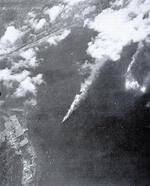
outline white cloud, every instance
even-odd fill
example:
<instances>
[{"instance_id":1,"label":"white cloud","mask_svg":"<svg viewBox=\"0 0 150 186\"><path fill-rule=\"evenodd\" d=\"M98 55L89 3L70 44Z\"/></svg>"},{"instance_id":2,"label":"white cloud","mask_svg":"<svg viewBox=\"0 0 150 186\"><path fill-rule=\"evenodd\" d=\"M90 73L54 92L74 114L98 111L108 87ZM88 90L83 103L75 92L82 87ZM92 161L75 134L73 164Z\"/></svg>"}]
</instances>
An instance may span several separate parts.
<instances>
[{"instance_id":1,"label":"white cloud","mask_svg":"<svg viewBox=\"0 0 150 186\"><path fill-rule=\"evenodd\" d=\"M36 19L36 15L31 13L25 21L24 24L21 29L18 29L14 26L8 26L4 34L0 39L0 55L4 55L9 54L8 59L7 57L9 64L9 68L1 69L0 70L0 82L6 87L7 91L6 97L10 98L11 99L22 97L24 97L28 94L29 95L26 100L32 100L36 100L37 88L42 82L43 84L43 79L42 74L37 74L39 75L34 76L31 70L31 69L36 67L38 66L38 62L36 54L36 50L35 48L31 48L29 47L33 47L28 45L27 47L22 46L23 42L22 37L25 33L30 35L31 34L29 30L31 27L35 29L34 31L42 29L46 24L46 19L44 18L40 19ZM36 104L32 101L31 104L34 105ZM28 68L28 70L24 69ZM14 51L16 52L11 52Z\"/></svg>"},{"instance_id":2,"label":"white cloud","mask_svg":"<svg viewBox=\"0 0 150 186\"><path fill-rule=\"evenodd\" d=\"M36 31L38 31L42 29L47 23L45 18L39 18L41 19L38 18L36 13L34 12L29 12L24 22L25 24L29 24L30 28L31 27Z\"/></svg>"},{"instance_id":3,"label":"white cloud","mask_svg":"<svg viewBox=\"0 0 150 186\"><path fill-rule=\"evenodd\" d=\"M97 68L99 69L102 65L98 65L101 61L105 61L109 60L115 61L119 60L122 51L124 47L132 42L140 43L138 48L129 66L127 71L131 71L129 70L135 61L136 57L141 50L142 46L141 45L142 41L147 39L150 34L150 13L149 15L150 7L150 0L132 0L129 2L120 0L120 1L117 0L113 5L122 7L119 9L108 8L104 10L95 18L94 22L91 22L89 25L90 28L95 30L95 31L99 32L98 36L90 43L88 48L87 53L97 60ZM134 79L132 74L128 72L128 74L126 77L126 89L138 89L141 87L135 79ZM97 71L93 71L90 73L97 73ZM95 64L91 67L93 68Z\"/></svg>"},{"instance_id":4,"label":"white cloud","mask_svg":"<svg viewBox=\"0 0 150 186\"><path fill-rule=\"evenodd\" d=\"M43 82L43 78L42 74L37 74L36 76L32 77L30 77L31 74L32 73L26 70L22 70L24 71L17 73L13 71L12 70L12 69L5 68L5 69L0 70L0 82L2 82L7 88L11 88L15 91L14 92L13 96L16 97L22 97L26 96L27 93L31 93L32 95L36 96L37 90L37 86L41 85ZM25 56L27 57L26 54Z\"/></svg>"},{"instance_id":5,"label":"white cloud","mask_svg":"<svg viewBox=\"0 0 150 186\"><path fill-rule=\"evenodd\" d=\"M63 5L59 5L57 6L53 6L52 8L48 9L45 10L44 13L49 15L50 21L53 22L55 21L58 16L59 16L62 11L64 7Z\"/></svg>"},{"instance_id":6,"label":"white cloud","mask_svg":"<svg viewBox=\"0 0 150 186\"><path fill-rule=\"evenodd\" d=\"M7 68L6 69L0 70L0 81L9 81L7 82L12 81L21 82L22 81L31 74L30 73L30 72L26 70L22 71L24 72L18 73L13 74L11 70Z\"/></svg>"},{"instance_id":7,"label":"white cloud","mask_svg":"<svg viewBox=\"0 0 150 186\"><path fill-rule=\"evenodd\" d=\"M107 60L118 61L120 57L122 51L124 47L132 42L138 43L144 40L147 41L150 34L150 0L134 0L128 1L117 0L111 7L104 10L98 15L95 17L94 21L89 23L89 20L86 24L90 28L98 32L99 34L89 44L87 51L88 55L89 55L95 59L95 63L91 67L91 73L90 75L81 86L80 94L76 97L63 121L65 121L69 116L77 107L82 99L84 99L86 95L89 88L93 82L99 70ZM133 88L141 88L137 81L129 76L126 82L126 87ZM118 6L118 8L114 9L115 6ZM141 89L142 91L146 89ZM68 1L70 0L65 0Z\"/></svg>"},{"instance_id":8,"label":"white cloud","mask_svg":"<svg viewBox=\"0 0 150 186\"><path fill-rule=\"evenodd\" d=\"M86 0L64 0L65 3L67 3L72 6L77 4L81 2L84 2Z\"/></svg>"},{"instance_id":9,"label":"white cloud","mask_svg":"<svg viewBox=\"0 0 150 186\"><path fill-rule=\"evenodd\" d=\"M35 57L35 51L31 48L27 50L20 53L20 56L27 60L29 60L34 57Z\"/></svg>"},{"instance_id":10,"label":"white cloud","mask_svg":"<svg viewBox=\"0 0 150 186\"><path fill-rule=\"evenodd\" d=\"M21 38L23 36L23 32L22 32L14 27L15 26L8 26L3 36L1 37L0 42L0 54L3 54L9 52L17 40Z\"/></svg>"},{"instance_id":11,"label":"white cloud","mask_svg":"<svg viewBox=\"0 0 150 186\"><path fill-rule=\"evenodd\" d=\"M36 96L37 90L36 85L40 85L43 81L42 79L42 75L40 74L39 74L35 77L28 77L22 81L19 85L19 86L16 90L14 94L14 96L18 97L22 97L26 96L27 93L31 93L35 96Z\"/></svg>"},{"instance_id":12,"label":"white cloud","mask_svg":"<svg viewBox=\"0 0 150 186\"><path fill-rule=\"evenodd\" d=\"M39 30L43 28L46 24L46 19L43 18L38 21L34 21L33 24L32 24L35 30Z\"/></svg>"},{"instance_id":13,"label":"white cloud","mask_svg":"<svg viewBox=\"0 0 150 186\"><path fill-rule=\"evenodd\" d=\"M36 53L35 53L34 49L31 48L27 50L20 53L20 55L23 59L24 57L24 61L21 60L18 65L22 66L35 68L38 64L36 57Z\"/></svg>"},{"instance_id":14,"label":"white cloud","mask_svg":"<svg viewBox=\"0 0 150 186\"><path fill-rule=\"evenodd\" d=\"M27 96L25 95L29 92L33 94L34 95L36 95L36 88L34 84L32 82L32 78L31 77L27 77L26 79L22 81L14 94L16 97L22 97Z\"/></svg>"},{"instance_id":15,"label":"white cloud","mask_svg":"<svg viewBox=\"0 0 150 186\"><path fill-rule=\"evenodd\" d=\"M38 74L38 75L32 78L33 83L37 85L39 85L43 83L43 78L42 80L43 76L42 74Z\"/></svg>"},{"instance_id":16,"label":"white cloud","mask_svg":"<svg viewBox=\"0 0 150 186\"><path fill-rule=\"evenodd\" d=\"M7 69L0 70L0 81L3 82L3 83L7 88L12 87L13 83L15 82L19 83L25 79L30 75L30 72L26 70L22 71L24 72L18 73L13 73L10 69L6 68Z\"/></svg>"},{"instance_id":17,"label":"white cloud","mask_svg":"<svg viewBox=\"0 0 150 186\"><path fill-rule=\"evenodd\" d=\"M84 16L85 16L91 13L92 11L93 13L96 9L96 6L88 6L90 7L85 8L82 13L83 15Z\"/></svg>"},{"instance_id":18,"label":"white cloud","mask_svg":"<svg viewBox=\"0 0 150 186\"><path fill-rule=\"evenodd\" d=\"M28 15L29 18L35 18L36 16L34 12L29 12Z\"/></svg>"},{"instance_id":19,"label":"white cloud","mask_svg":"<svg viewBox=\"0 0 150 186\"><path fill-rule=\"evenodd\" d=\"M0 41L2 44L8 44L6 43L10 44L13 44L21 37L23 33L19 30L17 30L14 26L10 26L8 27L7 27L6 31L2 37Z\"/></svg>"},{"instance_id":20,"label":"white cloud","mask_svg":"<svg viewBox=\"0 0 150 186\"><path fill-rule=\"evenodd\" d=\"M89 26L96 31L100 32L99 33L94 42L91 43L89 47L88 52L92 57L99 59L103 58L103 56L107 56L109 60L110 59L114 61L118 60L120 57L121 52L124 46L125 46L131 42L131 41L135 42L139 42L142 40L146 39L147 37L150 33L150 16L148 13L148 17L144 19L144 15L147 14L150 9L150 2L149 0L141 1L136 0L132 0L127 6L118 10L114 10L110 8L106 9L95 18L94 22L92 22Z\"/></svg>"},{"instance_id":21,"label":"white cloud","mask_svg":"<svg viewBox=\"0 0 150 186\"><path fill-rule=\"evenodd\" d=\"M13 60L12 65L11 69L14 70L18 70L20 68L34 68L38 66L38 62L36 58L36 53L34 49L32 48L28 49L24 51L23 51L18 55L24 59L22 59L18 61L14 61Z\"/></svg>"},{"instance_id":22,"label":"white cloud","mask_svg":"<svg viewBox=\"0 0 150 186\"><path fill-rule=\"evenodd\" d=\"M64 32L62 33L61 34L50 37L47 41L50 45L56 45L68 36L71 32L72 31L65 29L67 30L62 31Z\"/></svg>"},{"instance_id":23,"label":"white cloud","mask_svg":"<svg viewBox=\"0 0 150 186\"><path fill-rule=\"evenodd\" d=\"M129 0L124 1L126 0L115 0L114 2L110 2L110 4L111 4L113 8L118 7L122 7L128 4L129 2Z\"/></svg>"}]
</instances>

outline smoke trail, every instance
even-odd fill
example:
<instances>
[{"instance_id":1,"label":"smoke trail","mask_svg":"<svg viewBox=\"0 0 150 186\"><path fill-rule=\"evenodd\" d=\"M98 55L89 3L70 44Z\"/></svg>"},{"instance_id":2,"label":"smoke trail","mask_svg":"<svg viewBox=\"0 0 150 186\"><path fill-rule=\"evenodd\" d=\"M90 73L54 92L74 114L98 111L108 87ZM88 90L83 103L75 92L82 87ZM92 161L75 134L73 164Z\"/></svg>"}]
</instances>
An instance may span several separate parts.
<instances>
[{"instance_id":1,"label":"smoke trail","mask_svg":"<svg viewBox=\"0 0 150 186\"><path fill-rule=\"evenodd\" d=\"M150 34L150 0L135 0L127 1L119 0L121 1L116 0L110 7L103 10L100 14L96 16L94 20L86 24L89 28L94 30L99 33L95 38L95 39L90 42L87 51L88 55L89 55L95 59L95 63L91 67L91 73L89 77L81 85L80 94L76 95L74 100L62 122L64 122L79 105L80 103L85 97L89 88L93 82L99 70L102 66L107 60L116 61L120 59L120 56L124 47L128 45L132 42L137 43L141 43L143 41L147 41ZM138 82L132 81L132 86L139 88ZM128 76L129 83L129 80L131 85L132 76ZM132 66L132 63L134 63L134 58L137 54L136 53L130 65ZM141 91L145 91L144 87L142 87ZM141 47L139 44L139 48Z\"/></svg>"}]
</instances>

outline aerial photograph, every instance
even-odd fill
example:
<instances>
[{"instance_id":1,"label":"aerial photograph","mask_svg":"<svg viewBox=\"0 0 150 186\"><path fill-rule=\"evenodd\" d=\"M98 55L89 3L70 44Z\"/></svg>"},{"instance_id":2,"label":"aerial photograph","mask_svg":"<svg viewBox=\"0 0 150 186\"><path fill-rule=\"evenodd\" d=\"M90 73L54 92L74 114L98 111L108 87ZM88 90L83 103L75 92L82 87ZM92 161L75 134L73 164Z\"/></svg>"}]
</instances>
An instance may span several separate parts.
<instances>
[{"instance_id":1,"label":"aerial photograph","mask_svg":"<svg viewBox=\"0 0 150 186\"><path fill-rule=\"evenodd\" d=\"M150 0L0 0L0 186L150 186Z\"/></svg>"}]
</instances>

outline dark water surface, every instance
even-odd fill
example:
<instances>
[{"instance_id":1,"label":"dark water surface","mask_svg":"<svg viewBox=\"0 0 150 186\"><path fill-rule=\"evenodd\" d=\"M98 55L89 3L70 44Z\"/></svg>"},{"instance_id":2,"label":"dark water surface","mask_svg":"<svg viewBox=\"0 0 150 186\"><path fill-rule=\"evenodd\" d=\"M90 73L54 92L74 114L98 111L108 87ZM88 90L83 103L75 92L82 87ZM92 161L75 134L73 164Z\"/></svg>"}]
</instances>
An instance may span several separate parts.
<instances>
[{"instance_id":1,"label":"dark water surface","mask_svg":"<svg viewBox=\"0 0 150 186\"><path fill-rule=\"evenodd\" d=\"M83 76L79 75L79 64L83 64L85 60L93 61L86 53L88 43L95 34L93 31L78 27L72 29L71 34L56 47L41 45L38 52L38 59L43 58L39 66L35 71L37 73L42 73L45 83L40 86L38 90L37 101L37 107L30 110L27 119L28 133L37 154L37 182L33 186L150 186L150 177L149 173L150 167L150 108L147 103L150 101L150 95L149 90L144 94L125 90L125 73L133 55L136 49L136 45L128 46L124 49L120 60L116 62L107 61L99 73L98 77L90 88L86 98L68 120L62 123L62 120L73 100L75 95L79 92L81 83ZM13 157L13 151L7 153L7 145L4 143L0 148L0 186L21 186L21 160L14 157L14 161L9 161L9 157ZM34 6L40 7L47 2L46 1L26 2L21 0L18 6L18 1L12 2L8 1L0 1L0 7L8 7L13 5L9 10L2 14L0 21L3 24L7 22L7 24L17 19L21 8L28 11ZM149 59L149 48L144 48L142 53L133 69L133 73L140 83L144 81L143 80L150 70ZM21 101L16 103L14 100L10 105L20 104ZM4 87L1 86L2 92L5 93ZM17 9L13 8L17 5ZM0 35L4 30L2 29ZM1 97L3 100L3 93Z\"/></svg>"},{"instance_id":2,"label":"dark water surface","mask_svg":"<svg viewBox=\"0 0 150 186\"><path fill-rule=\"evenodd\" d=\"M97 79L90 89L87 98L65 123L61 123L62 118L73 97L74 93L79 90L79 80L77 75L76 68L71 64L72 59L77 60L75 56L85 56L80 51L80 44L73 43L79 38L83 37L84 33L74 38L72 35L57 48L53 51L52 55L45 55L45 61L50 60L47 67L43 69L47 86L39 94L39 98L38 110L31 115L29 123L29 127L33 140L37 146L41 167L39 179L39 186L111 186L115 185L122 186L148 186L150 181L148 172L149 168L149 157L150 153L149 142L150 138L149 131L149 119L150 110L145 106L149 98L149 92L145 95L141 95L134 92L126 92L124 85L125 80L124 75L131 58L135 50L135 46L125 47L121 60L114 63L108 61L101 70ZM75 46L74 51L73 58L68 57L68 53L64 52L68 45L71 39L72 46ZM53 64L54 58L57 63ZM85 40L88 41L88 35ZM82 49L85 46L81 45ZM68 62L70 64L67 68Z\"/></svg>"}]
</instances>

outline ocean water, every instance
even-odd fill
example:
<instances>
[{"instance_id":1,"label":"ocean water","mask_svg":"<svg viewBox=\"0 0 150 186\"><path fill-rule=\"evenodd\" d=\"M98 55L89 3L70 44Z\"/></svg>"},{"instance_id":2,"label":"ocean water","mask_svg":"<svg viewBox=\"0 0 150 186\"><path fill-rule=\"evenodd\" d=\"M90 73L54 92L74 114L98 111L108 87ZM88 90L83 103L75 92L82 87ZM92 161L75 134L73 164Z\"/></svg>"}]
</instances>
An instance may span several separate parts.
<instances>
[{"instance_id":1,"label":"ocean water","mask_svg":"<svg viewBox=\"0 0 150 186\"><path fill-rule=\"evenodd\" d=\"M0 108L0 186L127 186L148 186L150 181L149 170L150 166L150 112L149 82L150 68L149 61L150 57L149 50L149 44L150 4L148 0L141 1L135 0L130 1L84 0L79 1L71 0L58 1L36 0L0 0L0 7Z\"/></svg>"}]
</instances>

